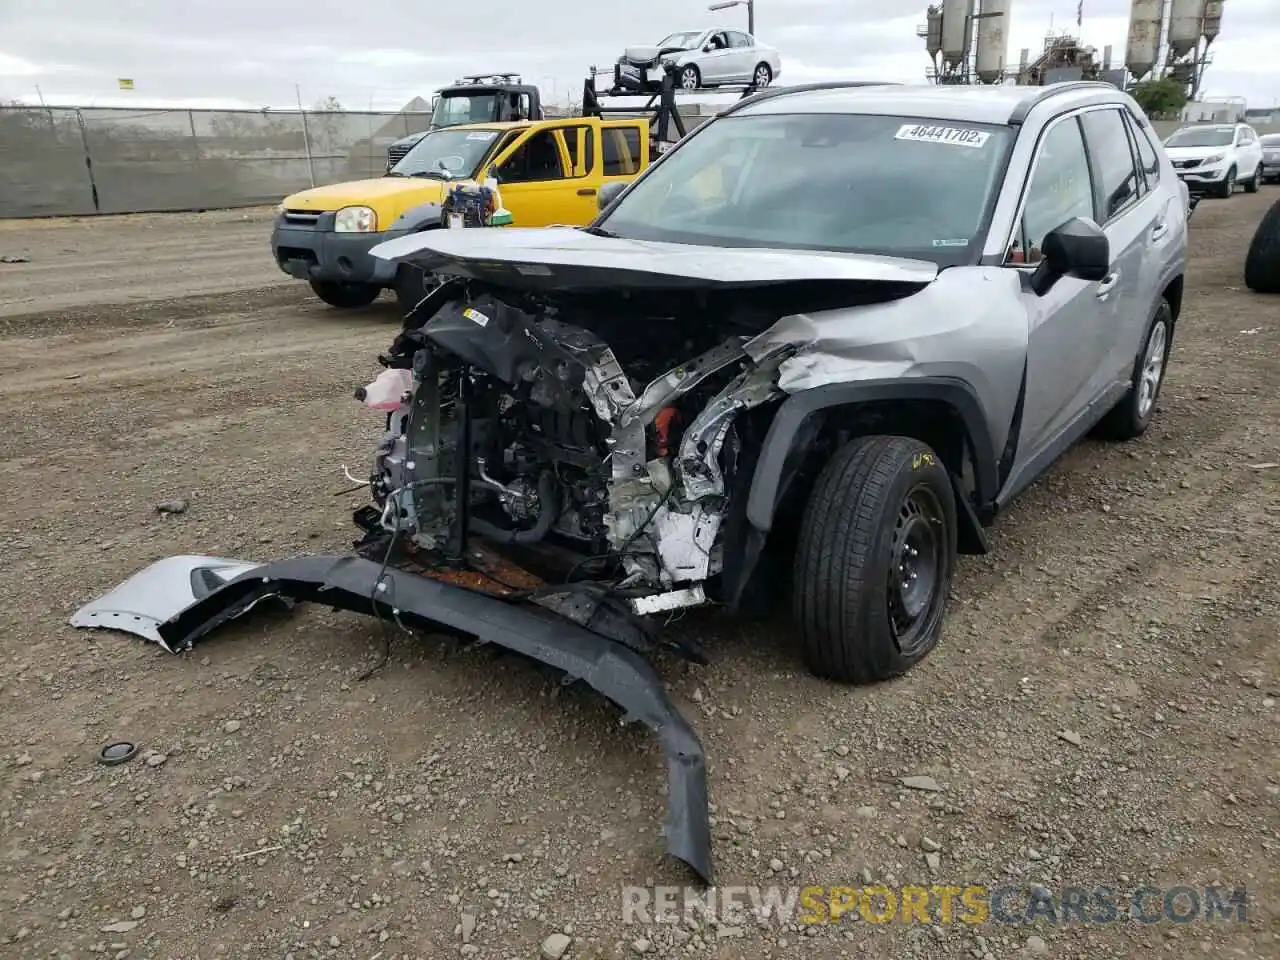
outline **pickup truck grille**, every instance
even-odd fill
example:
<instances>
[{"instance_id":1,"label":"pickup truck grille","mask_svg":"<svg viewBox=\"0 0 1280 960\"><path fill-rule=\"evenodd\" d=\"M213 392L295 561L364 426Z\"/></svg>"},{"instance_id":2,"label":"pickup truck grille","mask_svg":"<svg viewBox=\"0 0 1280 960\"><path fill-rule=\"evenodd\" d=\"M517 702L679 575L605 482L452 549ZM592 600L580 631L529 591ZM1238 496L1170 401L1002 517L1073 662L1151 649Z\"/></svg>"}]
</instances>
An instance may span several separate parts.
<instances>
[{"instance_id":1,"label":"pickup truck grille","mask_svg":"<svg viewBox=\"0 0 1280 960\"><path fill-rule=\"evenodd\" d=\"M307 210L286 209L284 213L286 223L293 226L301 226L312 227L316 225L323 213Z\"/></svg>"}]
</instances>

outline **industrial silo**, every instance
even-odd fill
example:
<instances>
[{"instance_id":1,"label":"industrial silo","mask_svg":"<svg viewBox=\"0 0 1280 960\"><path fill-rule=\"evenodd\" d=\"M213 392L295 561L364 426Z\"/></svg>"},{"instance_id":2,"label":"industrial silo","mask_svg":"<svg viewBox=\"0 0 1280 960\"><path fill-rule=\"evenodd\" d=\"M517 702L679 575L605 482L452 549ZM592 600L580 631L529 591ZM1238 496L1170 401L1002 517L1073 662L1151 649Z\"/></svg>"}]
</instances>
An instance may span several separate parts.
<instances>
[{"instance_id":1,"label":"industrial silo","mask_svg":"<svg viewBox=\"0 0 1280 960\"><path fill-rule=\"evenodd\" d=\"M931 60L936 61L943 45L942 36L943 11L942 4L929 6L927 10L926 43L926 48Z\"/></svg>"},{"instance_id":2,"label":"industrial silo","mask_svg":"<svg viewBox=\"0 0 1280 960\"><path fill-rule=\"evenodd\" d=\"M1223 6L1223 0L1207 0L1204 7L1202 34L1206 41L1206 47L1219 34L1220 30Z\"/></svg>"},{"instance_id":3,"label":"industrial silo","mask_svg":"<svg viewBox=\"0 0 1280 960\"><path fill-rule=\"evenodd\" d=\"M1170 0L1170 19L1168 31L1168 46L1171 59L1181 59L1196 49L1200 40L1204 16L1205 0Z\"/></svg>"},{"instance_id":4,"label":"industrial silo","mask_svg":"<svg viewBox=\"0 0 1280 960\"><path fill-rule=\"evenodd\" d=\"M1125 65L1136 80L1140 80L1155 68L1158 57L1163 16L1163 0L1132 0L1126 50Z\"/></svg>"},{"instance_id":5,"label":"industrial silo","mask_svg":"<svg viewBox=\"0 0 1280 960\"><path fill-rule=\"evenodd\" d=\"M950 71L955 71L965 64L972 45L972 21L976 0L943 0L942 19L941 50L945 66Z\"/></svg>"},{"instance_id":6,"label":"industrial silo","mask_svg":"<svg viewBox=\"0 0 1280 960\"><path fill-rule=\"evenodd\" d=\"M983 83L997 83L1003 78L1007 49L1007 25L1010 0L982 0L981 16L977 18L976 37L975 70L978 80Z\"/></svg>"}]
</instances>

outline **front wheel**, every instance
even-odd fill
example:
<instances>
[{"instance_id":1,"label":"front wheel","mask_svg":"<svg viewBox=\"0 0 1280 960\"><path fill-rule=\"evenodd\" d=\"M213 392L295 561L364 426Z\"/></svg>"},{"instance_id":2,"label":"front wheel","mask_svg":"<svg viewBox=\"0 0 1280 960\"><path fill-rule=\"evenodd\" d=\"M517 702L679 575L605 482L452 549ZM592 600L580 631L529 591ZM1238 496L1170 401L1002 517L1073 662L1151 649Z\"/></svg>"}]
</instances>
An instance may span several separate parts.
<instances>
[{"instance_id":1,"label":"front wheel","mask_svg":"<svg viewBox=\"0 0 1280 960\"><path fill-rule=\"evenodd\" d=\"M1217 188L1217 196L1220 198L1229 198L1233 194L1236 181L1237 171L1233 165L1228 171L1222 182Z\"/></svg>"},{"instance_id":2,"label":"front wheel","mask_svg":"<svg viewBox=\"0 0 1280 960\"><path fill-rule=\"evenodd\" d=\"M374 284L336 281L313 280L308 281L312 290L322 301L336 308L350 309L368 306L380 295L381 288Z\"/></svg>"},{"instance_id":3,"label":"front wheel","mask_svg":"<svg viewBox=\"0 0 1280 960\"><path fill-rule=\"evenodd\" d=\"M699 88L701 84L701 80L700 73L697 67L693 65L688 65L683 68L679 75L679 84L682 89L687 90L695 90Z\"/></svg>"},{"instance_id":4,"label":"front wheel","mask_svg":"<svg viewBox=\"0 0 1280 960\"><path fill-rule=\"evenodd\" d=\"M799 532L792 603L806 663L813 673L838 682L869 683L898 676L925 657L938 643L954 570L957 545L957 513L950 476L933 449L912 438L897 436L871 436L853 439L838 450L822 471L807 502Z\"/></svg>"}]
</instances>

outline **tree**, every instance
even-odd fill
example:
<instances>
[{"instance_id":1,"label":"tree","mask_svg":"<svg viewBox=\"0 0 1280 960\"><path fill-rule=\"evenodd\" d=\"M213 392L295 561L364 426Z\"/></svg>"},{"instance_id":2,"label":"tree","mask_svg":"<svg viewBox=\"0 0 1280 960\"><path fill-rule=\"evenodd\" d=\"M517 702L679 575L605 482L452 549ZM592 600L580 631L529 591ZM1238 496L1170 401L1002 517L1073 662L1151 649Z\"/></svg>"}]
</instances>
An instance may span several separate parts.
<instances>
[{"instance_id":1,"label":"tree","mask_svg":"<svg viewBox=\"0 0 1280 960\"><path fill-rule=\"evenodd\" d=\"M1186 86L1173 78L1162 78L1139 82L1129 92L1151 119L1158 119L1177 116L1188 101Z\"/></svg>"},{"instance_id":2,"label":"tree","mask_svg":"<svg viewBox=\"0 0 1280 960\"><path fill-rule=\"evenodd\" d=\"M317 101L313 106L312 110L318 112L340 112L345 109L338 99L332 95Z\"/></svg>"}]
</instances>

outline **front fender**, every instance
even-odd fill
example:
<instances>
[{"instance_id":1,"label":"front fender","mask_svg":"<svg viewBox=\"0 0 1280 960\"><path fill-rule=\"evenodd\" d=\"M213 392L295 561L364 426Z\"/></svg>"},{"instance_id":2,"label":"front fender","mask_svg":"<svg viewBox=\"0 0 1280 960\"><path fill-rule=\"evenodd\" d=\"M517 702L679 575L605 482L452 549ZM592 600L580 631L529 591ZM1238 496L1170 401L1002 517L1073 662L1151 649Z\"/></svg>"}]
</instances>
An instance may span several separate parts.
<instances>
[{"instance_id":1,"label":"front fender","mask_svg":"<svg viewBox=\"0 0 1280 960\"><path fill-rule=\"evenodd\" d=\"M428 202L411 208L402 213L391 225L387 232L397 236L414 233L440 225L442 208L440 203Z\"/></svg>"},{"instance_id":2,"label":"front fender","mask_svg":"<svg viewBox=\"0 0 1280 960\"><path fill-rule=\"evenodd\" d=\"M746 513L751 526L765 534L771 530L774 513L797 467L795 455L804 444L806 421L823 411L871 402L923 400L943 402L956 411L964 423L972 449L975 490L979 504L992 503L998 489L997 458L980 402L974 390L961 380L939 377L864 381L824 385L792 395L781 404L770 425L757 461L748 495Z\"/></svg>"}]
</instances>

